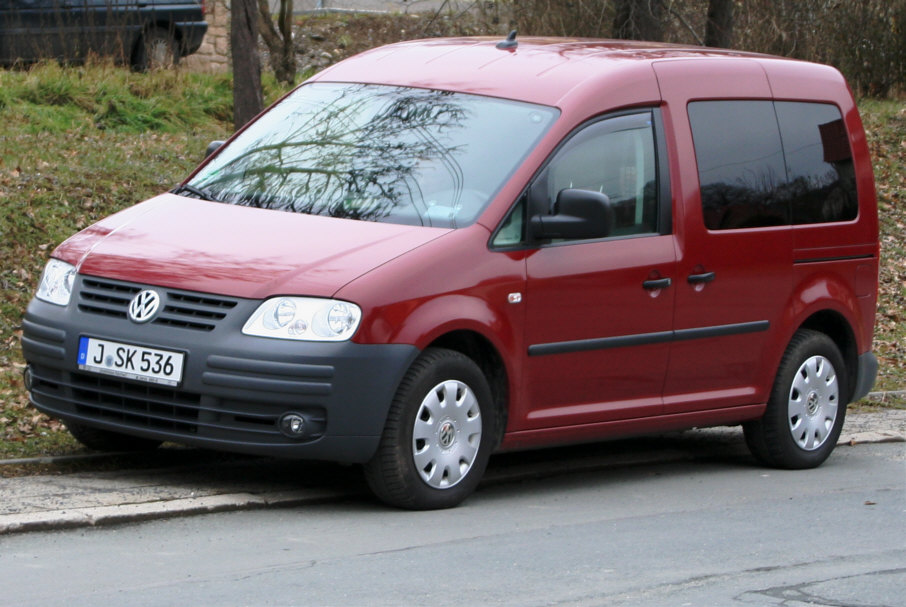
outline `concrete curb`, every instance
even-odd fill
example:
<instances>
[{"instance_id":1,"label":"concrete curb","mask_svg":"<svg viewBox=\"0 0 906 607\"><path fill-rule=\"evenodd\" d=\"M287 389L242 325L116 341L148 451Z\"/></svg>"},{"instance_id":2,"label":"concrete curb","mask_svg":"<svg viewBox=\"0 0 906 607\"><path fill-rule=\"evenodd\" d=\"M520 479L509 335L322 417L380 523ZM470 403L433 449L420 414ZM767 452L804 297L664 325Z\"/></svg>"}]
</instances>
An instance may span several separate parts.
<instances>
[{"instance_id":1,"label":"concrete curb","mask_svg":"<svg viewBox=\"0 0 906 607\"><path fill-rule=\"evenodd\" d=\"M894 399L906 399L906 390L897 390L895 391L886 391L870 392L864 399L870 402L883 404Z\"/></svg>"},{"instance_id":2,"label":"concrete curb","mask_svg":"<svg viewBox=\"0 0 906 607\"><path fill-rule=\"evenodd\" d=\"M860 444L870 444L900 442L906 442L906 432L892 431L870 431L866 432L861 432L846 434L841 434L837 446L844 445L854 446Z\"/></svg>"},{"instance_id":3,"label":"concrete curb","mask_svg":"<svg viewBox=\"0 0 906 607\"><path fill-rule=\"evenodd\" d=\"M317 504L348 497L348 493L330 490L304 490L293 492L282 492L260 495L245 493L226 494L117 505L41 511L4 515L0 515L0 535L16 533L119 524L182 516L242 510Z\"/></svg>"}]
</instances>

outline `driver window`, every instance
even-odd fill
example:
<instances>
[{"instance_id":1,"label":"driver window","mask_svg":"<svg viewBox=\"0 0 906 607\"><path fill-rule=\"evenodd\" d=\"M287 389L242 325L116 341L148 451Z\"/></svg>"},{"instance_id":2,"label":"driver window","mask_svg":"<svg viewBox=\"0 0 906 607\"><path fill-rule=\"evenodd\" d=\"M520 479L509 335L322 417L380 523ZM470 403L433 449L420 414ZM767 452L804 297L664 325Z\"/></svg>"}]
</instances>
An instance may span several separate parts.
<instances>
[{"instance_id":1,"label":"driver window","mask_svg":"<svg viewBox=\"0 0 906 607\"><path fill-rule=\"evenodd\" d=\"M565 189L583 189L605 194L613 205L615 219L611 237L656 233L658 229L658 198L654 130L651 112L645 112L609 118L592 123L571 137L556 154L548 166L539 176L532 189L532 214L539 212L553 212L558 193ZM504 221L493 243L497 246L512 246L522 239L525 220L525 202L524 198Z\"/></svg>"},{"instance_id":2,"label":"driver window","mask_svg":"<svg viewBox=\"0 0 906 607\"><path fill-rule=\"evenodd\" d=\"M654 132L650 113L646 113L615 117L592 124L572 138L553 160L548 169L548 199L552 204L561 190L570 188L595 191L607 195L614 209L615 221L612 236L621 236L657 232L657 197L654 140Z\"/></svg>"}]
</instances>

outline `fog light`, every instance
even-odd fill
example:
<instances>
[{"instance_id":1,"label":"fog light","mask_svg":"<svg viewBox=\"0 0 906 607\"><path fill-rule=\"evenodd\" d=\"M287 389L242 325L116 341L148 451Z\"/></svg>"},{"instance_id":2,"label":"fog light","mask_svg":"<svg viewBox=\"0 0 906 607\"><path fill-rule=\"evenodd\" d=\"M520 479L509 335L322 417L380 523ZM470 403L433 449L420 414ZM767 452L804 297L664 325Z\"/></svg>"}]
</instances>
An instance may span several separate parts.
<instances>
[{"instance_id":1,"label":"fog light","mask_svg":"<svg viewBox=\"0 0 906 607\"><path fill-rule=\"evenodd\" d=\"M33 380L33 375L30 366L26 366L23 370L23 378L25 389L30 392L32 390Z\"/></svg>"},{"instance_id":2,"label":"fog light","mask_svg":"<svg viewBox=\"0 0 906 607\"><path fill-rule=\"evenodd\" d=\"M303 438L307 430L305 418L300 414L292 412L283 415L279 421L279 426L282 433L288 437L296 439Z\"/></svg>"}]
</instances>

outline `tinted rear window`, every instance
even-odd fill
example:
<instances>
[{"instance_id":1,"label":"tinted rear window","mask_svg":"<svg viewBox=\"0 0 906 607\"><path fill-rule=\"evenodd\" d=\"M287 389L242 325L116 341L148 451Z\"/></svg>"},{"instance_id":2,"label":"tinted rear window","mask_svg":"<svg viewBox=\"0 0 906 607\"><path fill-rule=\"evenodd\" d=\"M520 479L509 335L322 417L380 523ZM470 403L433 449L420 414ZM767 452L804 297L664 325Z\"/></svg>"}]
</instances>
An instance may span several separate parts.
<instances>
[{"instance_id":1,"label":"tinted rear window","mask_svg":"<svg viewBox=\"0 0 906 607\"><path fill-rule=\"evenodd\" d=\"M789 223L788 204L783 198L781 189L786 180L782 146L772 103L764 101L707 101L689 104L689 116L692 127L698 168L705 225L711 230L783 225Z\"/></svg>"},{"instance_id":2,"label":"tinted rear window","mask_svg":"<svg viewBox=\"0 0 906 607\"><path fill-rule=\"evenodd\" d=\"M703 101L690 103L688 108L698 166L704 222L708 229L715 230L854 220L858 212L852 157L845 127L839 110L833 105L800 102L742 101Z\"/></svg>"},{"instance_id":3,"label":"tinted rear window","mask_svg":"<svg viewBox=\"0 0 906 607\"><path fill-rule=\"evenodd\" d=\"M853 162L846 129L839 111L835 106L811 103L789 102L777 102L775 105L783 139L791 201L792 219L793 224L821 223L856 219L858 209Z\"/></svg>"}]
</instances>

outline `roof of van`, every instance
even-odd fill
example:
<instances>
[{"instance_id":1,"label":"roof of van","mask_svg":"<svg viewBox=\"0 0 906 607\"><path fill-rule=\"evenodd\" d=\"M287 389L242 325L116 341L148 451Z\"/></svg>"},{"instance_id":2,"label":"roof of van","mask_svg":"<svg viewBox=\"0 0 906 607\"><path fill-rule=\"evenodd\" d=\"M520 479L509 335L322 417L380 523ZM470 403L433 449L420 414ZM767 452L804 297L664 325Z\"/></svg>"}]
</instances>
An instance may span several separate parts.
<instances>
[{"instance_id":1,"label":"roof of van","mask_svg":"<svg viewBox=\"0 0 906 607\"><path fill-rule=\"evenodd\" d=\"M777 61L809 65L803 62L738 51L689 46L629 41L552 38L519 38L517 47L511 50L496 48L502 38L478 37L417 40L398 43L370 50L332 66L315 76L314 80L389 84L465 92L516 99L555 106L576 88L585 89L588 84L628 86L634 81L647 88L655 80L651 65L654 61L676 59L699 59L722 61L746 59L773 63Z\"/></svg>"}]
</instances>

